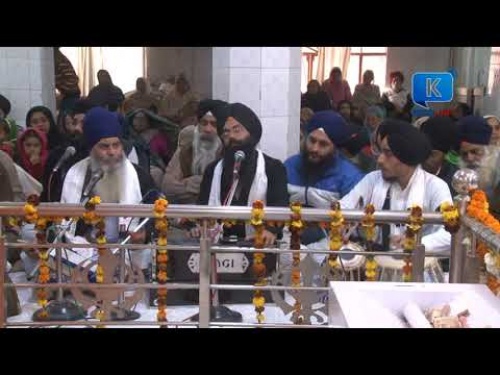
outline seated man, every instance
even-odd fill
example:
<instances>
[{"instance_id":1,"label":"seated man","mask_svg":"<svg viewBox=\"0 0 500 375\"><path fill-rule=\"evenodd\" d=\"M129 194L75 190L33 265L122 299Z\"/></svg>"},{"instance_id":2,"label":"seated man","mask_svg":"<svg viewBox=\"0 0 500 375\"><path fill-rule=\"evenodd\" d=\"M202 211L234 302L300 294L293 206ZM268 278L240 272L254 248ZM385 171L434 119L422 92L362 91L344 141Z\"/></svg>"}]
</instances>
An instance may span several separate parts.
<instances>
[{"instance_id":1,"label":"seated man","mask_svg":"<svg viewBox=\"0 0 500 375\"><path fill-rule=\"evenodd\" d=\"M459 133L459 157L460 155L459 167L472 169L478 173L479 181L479 188L485 191L490 202L490 210L495 217L500 217L500 175L499 170L500 154L497 147L489 145L492 133L492 128L482 116L464 116L458 121Z\"/></svg>"},{"instance_id":2,"label":"seated man","mask_svg":"<svg viewBox=\"0 0 500 375\"><path fill-rule=\"evenodd\" d=\"M122 125L119 121L117 114L100 107L96 107L90 110L85 117L83 131L85 141L91 155L71 167L65 177L61 197L61 203L81 203L83 192L93 174L100 169L104 172L103 176L97 183L90 196L98 195L104 203L139 204L144 196L155 187L149 174L136 165L133 164L126 158L120 138L123 131ZM118 243L127 233L123 231L123 226L127 227L126 218L107 217L105 230L108 243ZM131 254L133 264L143 270L148 268L151 257L149 250L135 250ZM69 234L92 238L91 229L80 220L71 230ZM146 230L142 229L136 233L132 233L131 243L142 244L146 243ZM129 226L132 231L136 220Z\"/></svg>"},{"instance_id":3,"label":"seated man","mask_svg":"<svg viewBox=\"0 0 500 375\"><path fill-rule=\"evenodd\" d=\"M288 182L288 191L290 195L290 202L301 202L305 207L330 208L332 202L345 196L363 177L363 173L338 150L348 143L354 133L354 129L340 115L333 111L322 111L315 114L307 125L307 135L303 152L287 159L284 164L287 170ZM303 231L301 242L306 245L317 242L326 237L326 232L315 225Z\"/></svg>"},{"instance_id":4,"label":"seated man","mask_svg":"<svg viewBox=\"0 0 500 375\"><path fill-rule=\"evenodd\" d=\"M217 128L218 121L224 123L225 117L224 109L228 103L221 101L208 99L200 102L198 113L198 124L194 126L188 126L179 133L178 147L168 165L163 178L162 189L171 203L186 204L196 204L200 190L200 186L204 172L207 166L219 158L222 152L222 143L218 135Z\"/></svg>"},{"instance_id":5,"label":"seated man","mask_svg":"<svg viewBox=\"0 0 500 375\"><path fill-rule=\"evenodd\" d=\"M452 202L450 191L446 183L438 177L423 170L421 165L429 156L431 152L431 146L427 138L414 127L407 122L395 120L384 120L377 131L377 146L379 150L378 162L380 169L367 175L345 196L340 201L342 209L353 209L365 207L369 203L373 204L376 211L387 210L406 211L414 205L420 206L424 212L437 211L444 202ZM449 251L450 247L451 236L442 225L425 225L422 229L422 243L425 247L426 252ZM380 248L384 251L401 249L404 236L405 226L391 224L384 225L376 240ZM394 271L401 272L403 261L389 262ZM383 265L386 260L392 257L376 257L378 263ZM431 265L438 267L437 260ZM393 277L392 281L400 281Z\"/></svg>"},{"instance_id":6,"label":"seated man","mask_svg":"<svg viewBox=\"0 0 500 375\"><path fill-rule=\"evenodd\" d=\"M458 137L458 125L449 117L445 117L439 116L430 118L421 124L420 131L426 135L431 143L432 149L431 154L427 160L422 164L424 170L437 176L444 180L448 185L453 197L457 195L452 186L453 176L458 169L458 167L449 162L445 157L447 153L456 148Z\"/></svg>"},{"instance_id":7,"label":"seated man","mask_svg":"<svg viewBox=\"0 0 500 375\"><path fill-rule=\"evenodd\" d=\"M240 103L233 103L228 106L227 118L223 130L224 153L222 159L212 163L206 168L201 185L198 204L202 205L219 206L229 205L238 206L251 206L254 201L262 200L266 207L271 206L287 207L289 203L287 188L286 169L280 161L270 157L256 148L262 134L262 125L256 114L248 107ZM253 227L243 224L238 224L223 229L223 242L237 244L232 242L233 239L251 241L253 237ZM228 301L249 303L252 294L245 291L225 291L221 290L218 295L221 302ZM224 274L224 280L233 283L251 283L255 279L250 266L243 273ZM264 246L272 246L281 234L280 228L267 226L263 232ZM239 179L234 179L233 174L235 166L235 154L239 151L243 151L245 155L239 170ZM268 254L264 260L269 275L276 266L276 256ZM192 236L199 237L200 233L199 228L194 228L191 232ZM234 197L231 202L229 195L232 186L236 186ZM190 296L186 292L186 298L197 299L197 291ZM245 254L247 258L251 259L251 254ZM177 252L184 256L185 252Z\"/></svg>"}]
</instances>

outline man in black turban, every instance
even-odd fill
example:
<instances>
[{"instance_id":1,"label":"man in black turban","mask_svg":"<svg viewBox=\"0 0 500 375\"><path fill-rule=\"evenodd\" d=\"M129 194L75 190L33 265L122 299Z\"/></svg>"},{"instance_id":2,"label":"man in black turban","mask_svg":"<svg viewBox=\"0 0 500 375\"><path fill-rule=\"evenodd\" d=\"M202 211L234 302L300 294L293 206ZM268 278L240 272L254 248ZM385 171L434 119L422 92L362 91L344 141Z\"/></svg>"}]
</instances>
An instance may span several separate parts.
<instances>
[{"instance_id":1,"label":"man in black turban","mask_svg":"<svg viewBox=\"0 0 500 375\"><path fill-rule=\"evenodd\" d=\"M450 163L445 157L448 152L456 148L458 141L458 124L449 117L441 116L437 116L429 119L420 126L420 131L427 136L431 144L432 150L430 155L422 165L423 169L430 173L437 175L447 183L453 196L455 192L452 186L452 182L453 176L458 169L458 167Z\"/></svg>"},{"instance_id":2,"label":"man in black turban","mask_svg":"<svg viewBox=\"0 0 500 375\"><path fill-rule=\"evenodd\" d=\"M369 173L340 201L342 209L351 209L359 206L360 201L365 206L371 202L376 210L387 210L406 211L416 204L425 212L434 212L445 202L452 202L450 191L446 183L438 177L423 170L421 164L426 161L431 153L432 147L426 136L410 124L404 121L388 119L382 122L379 127L376 135L379 170ZM426 225L423 229L422 241L427 251L449 251L451 238L442 225ZM396 249L401 249L401 242L404 237L405 227L392 224L385 227L378 236L376 240L383 250Z\"/></svg>"},{"instance_id":3,"label":"man in black turban","mask_svg":"<svg viewBox=\"0 0 500 375\"><path fill-rule=\"evenodd\" d=\"M286 170L282 162L265 154L256 148L262 136L262 127L259 117L248 107L240 102L227 105L227 118L222 129L222 138L224 146L224 150L222 159L210 164L205 171L201 185L198 204L214 206L250 206L257 200L262 201L266 207L271 206L288 207L289 203L288 199ZM253 228L249 225L243 224L238 224L230 227L224 226L222 236L222 243L233 243L233 245L248 246L254 238ZM252 297L247 291L222 291L218 294L221 302L227 301L242 302ZM266 247L273 246L281 233L281 228L266 226L263 232L263 240ZM241 265L239 270L235 270L237 274L225 275L225 281L230 277L232 282L250 282L253 276L250 268L245 269L242 274ZM269 272L275 269L276 261L276 256L269 254L264 261ZM199 236L199 228L191 230L191 236ZM250 262L251 254L244 254ZM245 155L242 159L238 159L237 155Z\"/></svg>"}]
</instances>

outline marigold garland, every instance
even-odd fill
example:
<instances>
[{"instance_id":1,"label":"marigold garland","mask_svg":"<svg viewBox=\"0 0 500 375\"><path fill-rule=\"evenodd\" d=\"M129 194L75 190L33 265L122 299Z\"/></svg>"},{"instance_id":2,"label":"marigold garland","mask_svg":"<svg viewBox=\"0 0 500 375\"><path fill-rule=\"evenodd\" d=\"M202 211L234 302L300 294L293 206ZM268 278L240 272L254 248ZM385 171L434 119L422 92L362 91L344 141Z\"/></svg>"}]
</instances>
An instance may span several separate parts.
<instances>
[{"instance_id":1,"label":"marigold garland","mask_svg":"<svg viewBox=\"0 0 500 375\"><path fill-rule=\"evenodd\" d=\"M368 251L371 251L373 247L373 242L375 239L376 232L375 231L375 221L374 217L375 209L373 204L369 204L365 207L364 212L365 214L361 221L361 226L363 234L367 243L367 247ZM375 281L377 273L377 263L374 258L375 257L370 255L366 257L365 268L365 275L367 281Z\"/></svg>"},{"instance_id":2,"label":"marigold garland","mask_svg":"<svg viewBox=\"0 0 500 375\"><path fill-rule=\"evenodd\" d=\"M329 243L329 247L331 251L339 251L343 243L342 232L344 225L344 219L343 214L341 210L340 203L337 201L332 203L331 207L330 216L331 219L330 224L330 229L329 234L330 238ZM335 268L339 265L338 260L338 255L335 253L328 255L328 263L331 269Z\"/></svg>"},{"instance_id":3,"label":"marigold garland","mask_svg":"<svg viewBox=\"0 0 500 375\"><path fill-rule=\"evenodd\" d=\"M460 216L457 206L449 202L443 202L440 207L440 211L443 217L444 222L444 226L447 231L451 233L456 233L460 227Z\"/></svg>"},{"instance_id":4,"label":"marigold garland","mask_svg":"<svg viewBox=\"0 0 500 375\"><path fill-rule=\"evenodd\" d=\"M155 220L155 228L158 234L157 241L156 259L157 269L157 280L160 285L166 284L168 279L167 270L168 259L167 243L168 221L165 213L169 203L165 198L160 198L155 201L153 208ZM167 310L166 312L167 304L167 287L162 287L157 289L157 299L158 303L157 310L157 322L167 322Z\"/></svg>"},{"instance_id":5,"label":"marigold garland","mask_svg":"<svg viewBox=\"0 0 500 375\"><path fill-rule=\"evenodd\" d=\"M263 232L264 230L264 203L258 199L257 201L253 202L250 222L255 230L254 245L255 249L260 249L264 248ZM264 286L267 284L266 275L266 266L264 262L265 254L261 252L255 252L253 255L253 262L252 269L256 279L255 286ZM265 316L263 313L265 309L265 297L263 291L259 289L256 289L252 301L255 308L256 316L258 323L263 323L265 320Z\"/></svg>"},{"instance_id":6,"label":"marigold garland","mask_svg":"<svg viewBox=\"0 0 500 375\"><path fill-rule=\"evenodd\" d=\"M494 216L489 213L489 203L486 195L484 191L478 189L471 191L471 199L466 211L469 217L477 220L497 234L500 234L500 223ZM496 295L500 295L500 283L498 278L493 273L499 272L500 268L500 258L497 253L488 248L484 242L478 241L476 249L476 253L480 258L487 273L487 281L486 283L490 290Z\"/></svg>"},{"instance_id":7,"label":"marigold garland","mask_svg":"<svg viewBox=\"0 0 500 375\"><path fill-rule=\"evenodd\" d=\"M291 250L300 250L301 246L301 241L300 236L304 227L301 215L302 206L300 202L294 202L290 204L290 206L292 212L289 224L289 229L291 233L290 246ZM300 252L294 252L293 255L291 278L291 285L296 287L301 285L301 274L299 266L300 264ZM296 301L294 305L293 320L295 324L300 324L304 321L301 313L302 307L300 300L295 296Z\"/></svg>"},{"instance_id":8,"label":"marigold garland","mask_svg":"<svg viewBox=\"0 0 500 375\"><path fill-rule=\"evenodd\" d=\"M36 195L30 195L24 207L24 221L31 224L35 224L36 236L37 244L42 245L47 243L46 231L48 223L47 218L40 217L38 213L39 197ZM38 248L39 262L38 284L47 284L50 280L50 268L48 264L48 248ZM36 292L38 305L42 307L38 314L38 318L43 319L48 317L47 305L48 303L48 292L46 288L42 287L43 288L38 288ZM16 225L15 220L11 220L8 225Z\"/></svg>"},{"instance_id":9,"label":"marigold garland","mask_svg":"<svg viewBox=\"0 0 500 375\"><path fill-rule=\"evenodd\" d=\"M96 235L96 243L99 257L96 272L96 283L104 283L104 270L101 261L101 257L106 253L106 248L101 245L107 245L107 241L105 231L105 219L97 215L95 211L97 206L101 203L101 198L98 196L93 196L85 205L85 211L82 215L85 224L94 226L97 230ZM105 314L101 307L102 302L98 300L95 316L99 321L104 320Z\"/></svg>"},{"instance_id":10,"label":"marigold garland","mask_svg":"<svg viewBox=\"0 0 500 375\"><path fill-rule=\"evenodd\" d=\"M417 240L417 236L421 229L423 224L422 209L419 205L415 205L411 207L408 222L406 225L405 237L403 241L403 251L407 254L403 259L405 263L403 267L403 282L410 282L412 279L412 269L411 252L415 249Z\"/></svg>"}]
</instances>

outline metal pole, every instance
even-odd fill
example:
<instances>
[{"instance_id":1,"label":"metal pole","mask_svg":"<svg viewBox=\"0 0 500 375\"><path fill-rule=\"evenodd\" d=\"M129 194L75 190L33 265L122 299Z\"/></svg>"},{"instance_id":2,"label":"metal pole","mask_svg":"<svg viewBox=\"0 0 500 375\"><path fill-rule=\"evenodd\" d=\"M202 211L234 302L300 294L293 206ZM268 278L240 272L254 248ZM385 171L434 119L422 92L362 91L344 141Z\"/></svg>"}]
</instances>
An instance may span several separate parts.
<instances>
[{"instance_id":1,"label":"metal pole","mask_svg":"<svg viewBox=\"0 0 500 375\"><path fill-rule=\"evenodd\" d=\"M210 310L211 306L210 289L210 279L211 269L210 258L211 260L210 251L211 241L208 235L208 223L206 219L202 223L202 229L200 241L200 251L199 278L200 276L199 285L199 328L209 328L210 322Z\"/></svg>"},{"instance_id":2,"label":"metal pole","mask_svg":"<svg viewBox=\"0 0 500 375\"><path fill-rule=\"evenodd\" d=\"M459 283L463 282L463 272L465 260L465 250L463 246L464 232L465 230L462 224L459 229L456 233L452 234L451 242L450 257L450 262L449 283ZM456 200L459 206L459 212L461 217L466 215L467 199L467 195L459 195Z\"/></svg>"},{"instance_id":3,"label":"metal pole","mask_svg":"<svg viewBox=\"0 0 500 375\"><path fill-rule=\"evenodd\" d=\"M418 244L413 251L411 256L412 258L412 282L424 282L424 278L425 256L425 246L422 244Z\"/></svg>"},{"instance_id":4,"label":"metal pole","mask_svg":"<svg viewBox=\"0 0 500 375\"><path fill-rule=\"evenodd\" d=\"M6 323L7 309L4 282L5 278L6 266L6 255L5 240L2 229L2 218L0 215L0 328L4 328Z\"/></svg>"}]
</instances>

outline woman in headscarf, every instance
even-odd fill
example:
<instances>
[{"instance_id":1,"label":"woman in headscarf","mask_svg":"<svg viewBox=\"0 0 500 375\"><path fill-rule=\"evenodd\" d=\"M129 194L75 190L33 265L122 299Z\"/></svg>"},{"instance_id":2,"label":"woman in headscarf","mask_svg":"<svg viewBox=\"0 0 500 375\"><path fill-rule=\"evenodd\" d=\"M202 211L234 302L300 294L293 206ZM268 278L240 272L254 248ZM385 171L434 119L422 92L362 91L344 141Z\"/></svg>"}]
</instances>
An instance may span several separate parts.
<instances>
[{"instance_id":1,"label":"woman in headscarf","mask_svg":"<svg viewBox=\"0 0 500 375\"><path fill-rule=\"evenodd\" d=\"M48 142L48 150L52 149L58 146L62 142L63 138L58 129L52 113L50 109L44 106L36 106L31 108L28 112L26 116L26 124L27 128L33 128L41 131L46 134Z\"/></svg>"},{"instance_id":2,"label":"woman in headscarf","mask_svg":"<svg viewBox=\"0 0 500 375\"><path fill-rule=\"evenodd\" d=\"M307 92L302 95L301 102L301 108L310 108L314 112L322 111L331 109L331 105L330 100L326 92L322 88L318 80L310 80L307 86Z\"/></svg>"},{"instance_id":3,"label":"woman in headscarf","mask_svg":"<svg viewBox=\"0 0 500 375\"><path fill-rule=\"evenodd\" d=\"M49 152L48 152L46 135L42 131L35 128L29 128L22 133L18 140L19 165L37 180L41 182L42 180Z\"/></svg>"},{"instance_id":4,"label":"woman in headscarf","mask_svg":"<svg viewBox=\"0 0 500 375\"><path fill-rule=\"evenodd\" d=\"M155 182L160 186L166 166L167 166L176 148L178 129L177 125L166 119L157 115L150 111L145 109L138 109L131 112L126 118L125 135L126 139L132 142L138 152L149 153L149 166L142 166L148 169Z\"/></svg>"}]
</instances>

